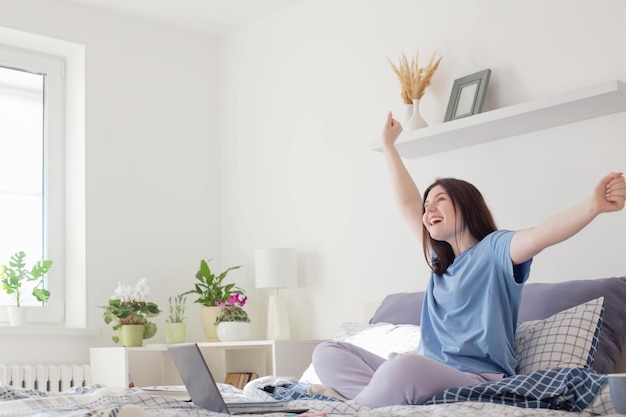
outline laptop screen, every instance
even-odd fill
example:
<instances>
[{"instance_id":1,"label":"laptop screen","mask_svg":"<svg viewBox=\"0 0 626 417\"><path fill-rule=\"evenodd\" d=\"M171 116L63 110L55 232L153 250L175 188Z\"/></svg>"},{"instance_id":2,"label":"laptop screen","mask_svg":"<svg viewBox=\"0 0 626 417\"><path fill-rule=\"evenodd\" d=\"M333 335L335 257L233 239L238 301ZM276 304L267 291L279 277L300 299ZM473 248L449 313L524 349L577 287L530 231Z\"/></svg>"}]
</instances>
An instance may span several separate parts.
<instances>
[{"instance_id":1,"label":"laptop screen","mask_svg":"<svg viewBox=\"0 0 626 417\"><path fill-rule=\"evenodd\" d=\"M176 345L168 346L168 350L193 403L198 406L214 412L223 413L229 413L228 409L216 383L197 344L178 344Z\"/></svg>"},{"instance_id":2,"label":"laptop screen","mask_svg":"<svg viewBox=\"0 0 626 417\"><path fill-rule=\"evenodd\" d=\"M238 402L227 405L223 398L198 345L194 344L180 344L168 346L168 350L192 401L195 405L214 412L230 414L266 414L277 412L298 414L309 410L307 408L282 406L277 401L253 402L242 403Z\"/></svg>"}]
</instances>

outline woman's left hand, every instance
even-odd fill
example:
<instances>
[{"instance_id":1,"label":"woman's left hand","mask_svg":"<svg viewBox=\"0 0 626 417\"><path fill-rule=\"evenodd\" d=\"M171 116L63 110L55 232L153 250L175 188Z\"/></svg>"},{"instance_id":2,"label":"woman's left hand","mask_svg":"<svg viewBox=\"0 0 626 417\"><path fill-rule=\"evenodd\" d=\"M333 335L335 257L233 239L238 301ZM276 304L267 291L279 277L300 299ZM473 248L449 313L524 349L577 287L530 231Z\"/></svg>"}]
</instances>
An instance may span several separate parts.
<instances>
[{"instance_id":1,"label":"woman's left hand","mask_svg":"<svg viewBox=\"0 0 626 417\"><path fill-rule=\"evenodd\" d=\"M595 208L599 213L619 211L624 208L626 197L626 184L623 173L619 173L613 172L602 178L598 185L596 187L594 193L594 202Z\"/></svg>"}]
</instances>

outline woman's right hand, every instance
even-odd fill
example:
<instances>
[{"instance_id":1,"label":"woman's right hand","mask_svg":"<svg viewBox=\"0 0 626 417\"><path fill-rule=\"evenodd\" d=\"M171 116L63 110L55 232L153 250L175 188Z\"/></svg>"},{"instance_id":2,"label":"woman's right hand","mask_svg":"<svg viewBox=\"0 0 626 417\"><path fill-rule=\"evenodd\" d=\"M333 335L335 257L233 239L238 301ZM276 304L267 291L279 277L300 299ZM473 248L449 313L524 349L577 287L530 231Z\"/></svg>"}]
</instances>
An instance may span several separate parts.
<instances>
[{"instance_id":1,"label":"woman's right hand","mask_svg":"<svg viewBox=\"0 0 626 417\"><path fill-rule=\"evenodd\" d=\"M401 124L393 118L392 113L388 112L387 119L382 133L383 139L383 149L387 163L392 184L394 195L400 212L407 222L417 237L421 241L423 230L422 215L423 211L422 208L423 202L419 191L406 168L395 146L396 141L403 129Z\"/></svg>"},{"instance_id":2,"label":"woman's right hand","mask_svg":"<svg viewBox=\"0 0 626 417\"><path fill-rule=\"evenodd\" d=\"M393 146L398 137L403 129L401 124L397 120L393 118L392 112L390 111L387 116L387 119L383 129L383 145L388 146Z\"/></svg>"}]
</instances>

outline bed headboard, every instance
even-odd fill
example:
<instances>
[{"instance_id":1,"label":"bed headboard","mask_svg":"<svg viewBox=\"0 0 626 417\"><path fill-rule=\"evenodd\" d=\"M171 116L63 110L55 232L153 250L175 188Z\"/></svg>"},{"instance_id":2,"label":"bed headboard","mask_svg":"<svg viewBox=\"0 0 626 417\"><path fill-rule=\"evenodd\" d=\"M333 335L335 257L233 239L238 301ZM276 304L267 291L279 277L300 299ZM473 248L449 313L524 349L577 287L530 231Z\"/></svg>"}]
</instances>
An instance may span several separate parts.
<instances>
[{"instance_id":1,"label":"bed headboard","mask_svg":"<svg viewBox=\"0 0 626 417\"><path fill-rule=\"evenodd\" d=\"M598 343L596 358L592 368L601 373L626 372L626 276L585 280L578 280L555 283L527 283L523 290L519 321L542 320L562 311L602 296L604 297L604 315ZM424 292L389 294L381 303L367 302L364 307L369 323L386 322L396 324L420 324L421 309Z\"/></svg>"}]
</instances>

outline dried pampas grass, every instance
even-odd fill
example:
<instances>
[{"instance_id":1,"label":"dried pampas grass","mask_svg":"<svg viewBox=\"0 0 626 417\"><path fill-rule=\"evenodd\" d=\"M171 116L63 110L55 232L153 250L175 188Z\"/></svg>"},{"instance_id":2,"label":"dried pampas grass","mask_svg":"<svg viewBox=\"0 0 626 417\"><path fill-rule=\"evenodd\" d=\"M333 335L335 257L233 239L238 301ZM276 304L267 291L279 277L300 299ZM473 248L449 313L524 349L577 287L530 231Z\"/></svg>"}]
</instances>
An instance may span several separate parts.
<instances>
[{"instance_id":1,"label":"dried pampas grass","mask_svg":"<svg viewBox=\"0 0 626 417\"><path fill-rule=\"evenodd\" d=\"M402 99L405 104L411 104L413 99L420 99L425 92L426 88L430 85L432 78L438 67L442 57L435 60L435 52L433 52L428 64L425 68L420 68L418 62L418 52L409 62L404 52L397 67L389 58L387 58L394 72L399 78L401 86L401 95Z\"/></svg>"}]
</instances>

